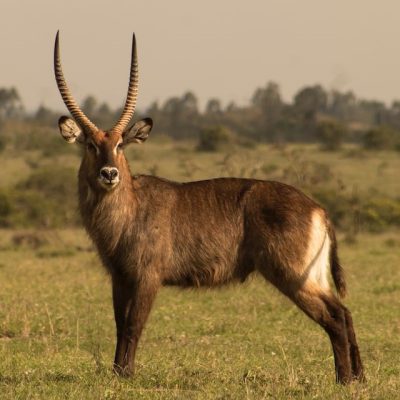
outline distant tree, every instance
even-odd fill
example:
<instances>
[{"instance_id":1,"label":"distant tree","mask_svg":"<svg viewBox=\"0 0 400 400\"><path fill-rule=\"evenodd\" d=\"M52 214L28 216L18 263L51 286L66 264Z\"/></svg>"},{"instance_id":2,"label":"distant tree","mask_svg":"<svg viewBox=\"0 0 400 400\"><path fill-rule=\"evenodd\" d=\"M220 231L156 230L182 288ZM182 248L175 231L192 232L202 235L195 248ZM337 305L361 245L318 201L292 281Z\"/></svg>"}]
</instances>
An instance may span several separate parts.
<instances>
[{"instance_id":1,"label":"distant tree","mask_svg":"<svg viewBox=\"0 0 400 400\"><path fill-rule=\"evenodd\" d=\"M207 102L205 110L206 115L218 115L222 113L222 109L221 104L219 99L213 98Z\"/></svg>"},{"instance_id":2,"label":"distant tree","mask_svg":"<svg viewBox=\"0 0 400 400\"><path fill-rule=\"evenodd\" d=\"M4 88L0 88L0 118L2 119L20 117L24 114L24 109L22 101L16 88L12 87L10 89Z\"/></svg>"},{"instance_id":3,"label":"distant tree","mask_svg":"<svg viewBox=\"0 0 400 400\"><path fill-rule=\"evenodd\" d=\"M284 108L284 104L281 98L279 86L273 82L268 82L265 87L256 89L252 98L252 106L259 110L260 115L257 122L257 126L259 131L257 136L261 138L276 139L277 130L277 126L280 122L282 118L282 113Z\"/></svg>"},{"instance_id":4,"label":"distant tree","mask_svg":"<svg viewBox=\"0 0 400 400\"><path fill-rule=\"evenodd\" d=\"M154 101L149 107L146 112L146 114L153 116L159 113L160 112L160 108L158 102L156 101Z\"/></svg>"},{"instance_id":5,"label":"distant tree","mask_svg":"<svg viewBox=\"0 0 400 400\"><path fill-rule=\"evenodd\" d=\"M334 117L340 120L345 121L349 121L353 120L357 118L357 111L358 105L356 97L351 91L344 93L335 90L330 93L330 102L328 109L328 113Z\"/></svg>"},{"instance_id":6,"label":"distant tree","mask_svg":"<svg viewBox=\"0 0 400 400\"><path fill-rule=\"evenodd\" d=\"M94 120L99 126L106 127L111 127L115 122L118 117L116 114L110 107L107 103L103 102L99 107L95 108L95 116Z\"/></svg>"},{"instance_id":7,"label":"distant tree","mask_svg":"<svg viewBox=\"0 0 400 400\"><path fill-rule=\"evenodd\" d=\"M400 100L396 100L394 101L393 101L390 108L387 113L389 116L387 119L387 124L393 127L398 130L400 130Z\"/></svg>"},{"instance_id":8,"label":"distant tree","mask_svg":"<svg viewBox=\"0 0 400 400\"><path fill-rule=\"evenodd\" d=\"M328 94L319 84L314 86L308 86L303 88L295 95L292 109L296 115L297 133L297 141L315 141L317 118L317 114L326 113L328 102Z\"/></svg>"},{"instance_id":9,"label":"distant tree","mask_svg":"<svg viewBox=\"0 0 400 400\"><path fill-rule=\"evenodd\" d=\"M34 119L38 122L44 125L51 126L55 126L56 123L58 119L59 115L50 109L44 106L45 105L40 105L36 112L34 116Z\"/></svg>"},{"instance_id":10,"label":"distant tree","mask_svg":"<svg viewBox=\"0 0 400 400\"><path fill-rule=\"evenodd\" d=\"M199 122L198 101L196 96L191 92L186 92L181 98L177 97L173 97L168 99L161 110L165 129L170 135L177 138L188 137L193 137L198 133Z\"/></svg>"},{"instance_id":11,"label":"distant tree","mask_svg":"<svg viewBox=\"0 0 400 400\"><path fill-rule=\"evenodd\" d=\"M294 105L297 111L303 115L306 120L313 120L318 112L322 112L326 111L328 103L328 96L325 90L319 84L314 86L309 86L302 89L295 95L294 101Z\"/></svg>"},{"instance_id":12,"label":"distant tree","mask_svg":"<svg viewBox=\"0 0 400 400\"><path fill-rule=\"evenodd\" d=\"M373 128L366 132L363 138L363 145L366 149L371 150L379 150L390 149L398 147L400 140L400 133L389 127L385 126L381 126Z\"/></svg>"},{"instance_id":13,"label":"distant tree","mask_svg":"<svg viewBox=\"0 0 400 400\"><path fill-rule=\"evenodd\" d=\"M256 106L265 111L268 111L271 106L274 107L278 106L281 107L283 103L281 98L279 86L276 82L268 82L264 88L258 88L254 93L252 99L252 105Z\"/></svg>"},{"instance_id":14,"label":"distant tree","mask_svg":"<svg viewBox=\"0 0 400 400\"><path fill-rule=\"evenodd\" d=\"M110 107L107 103L103 102L98 108L98 113L102 115L112 115L113 112L112 111Z\"/></svg>"},{"instance_id":15,"label":"distant tree","mask_svg":"<svg viewBox=\"0 0 400 400\"><path fill-rule=\"evenodd\" d=\"M230 101L226 107L226 112L236 112L239 108L234 101Z\"/></svg>"},{"instance_id":16,"label":"distant tree","mask_svg":"<svg viewBox=\"0 0 400 400\"><path fill-rule=\"evenodd\" d=\"M83 100L82 107L81 107L83 112L90 118L93 118L97 113L97 109L98 103L94 96L89 95Z\"/></svg>"},{"instance_id":17,"label":"distant tree","mask_svg":"<svg viewBox=\"0 0 400 400\"><path fill-rule=\"evenodd\" d=\"M152 102L145 112L145 115L152 118L155 124L153 130L153 135L158 133L169 134L168 126L169 122L169 117L166 116L162 109L157 101Z\"/></svg>"},{"instance_id":18,"label":"distant tree","mask_svg":"<svg viewBox=\"0 0 400 400\"><path fill-rule=\"evenodd\" d=\"M174 115L178 113L180 108L180 101L179 97L175 97L168 98L165 102L162 109L163 113L167 114Z\"/></svg>"},{"instance_id":19,"label":"distant tree","mask_svg":"<svg viewBox=\"0 0 400 400\"><path fill-rule=\"evenodd\" d=\"M167 99L162 108L162 113L164 118L165 124L165 128L169 135L173 137L181 137L182 135L181 109L181 106L179 97L172 97Z\"/></svg>"},{"instance_id":20,"label":"distant tree","mask_svg":"<svg viewBox=\"0 0 400 400\"><path fill-rule=\"evenodd\" d=\"M198 114L198 100L194 93L189 91L189 92L184 93L184 94L180 100L180 104L182 108L183 112L187 113L189 115L194 115Z\"/></svg>"},{"instance_id":21,"label":"distant tree","mask_svg":"<svg viewBox=\"0 0 400 400\"><path fill-rule=\"evenodd\" d=\"M339 122L334 120L326 120L324 121L320 121L317 125L316 132L317 136L317 140L321 141L322 149L330 151L335 151L340 149L345 138L347 134L347 130L345 126Z\"/></svg>"},{"instance_id":22,"label":"distant tree","mask_svg":"<svg viewBox=\"0 0 400 400\"><path fill-rule=\"evenodd\" d=\"M392 113L396 114L400 114L400 100L395 100L392 102L391 109Z\"/></svg>"},{"instance_id":23,"label":"distant tree","mask_svg":"<svg viewBox=\"0 0 400 400\"><path fill-rule=\"evenodd\" d=\"M362 100L358 103L360 108L364 113L364 114L368 116L368 122L375 125L386 125L388 121L388 113L385 105L383 102L372 100Z\"/></svg>"}]
</instances>

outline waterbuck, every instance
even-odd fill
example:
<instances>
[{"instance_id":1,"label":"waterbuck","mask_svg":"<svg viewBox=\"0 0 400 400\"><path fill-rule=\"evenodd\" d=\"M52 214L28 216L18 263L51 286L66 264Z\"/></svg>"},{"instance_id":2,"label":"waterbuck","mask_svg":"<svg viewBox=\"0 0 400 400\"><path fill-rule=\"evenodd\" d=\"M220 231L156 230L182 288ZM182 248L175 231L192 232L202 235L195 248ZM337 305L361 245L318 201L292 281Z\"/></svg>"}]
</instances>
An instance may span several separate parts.
<instances>
[{"instance_id":1,"label":"waterbuck","mask_svg":"<svg viewBox=\"0 0 400 400\"><path fill-rule=\"evenodd\" d=\"M338 260L335 233L324 209L300 191L283 183L251 179L223 178L193 182L179 183L153 176L131 174L123 151L128 144L145 142L152 128L152 121L149 117L127 127L134 113L137 98L138 72L135 35L133 40L129 87L126 101L120 118L112 129L105 131L97 128L80 109L67 86L62 70L59 49L59 33L55 42L54 63L56 81L63 100L74 119L64 116L59 119L59 126L62 137L69 143L79 143L84 150L79 171L79 206L84 225L112 279L112 289L117 338L114 366L114 371L121 376L131 376L134 371L134 361L137 345L157 292L163 285L174 285L182 287L216 287L236 281L244 282L249 275L256 271L277 288L326 331L332 343L337 382L348 383L354 379L363 379L363 369L350 312L330 288L328 278L331 273L339 297L345 296L346 288L343 270Z\"/></svg>"}]
</instances>

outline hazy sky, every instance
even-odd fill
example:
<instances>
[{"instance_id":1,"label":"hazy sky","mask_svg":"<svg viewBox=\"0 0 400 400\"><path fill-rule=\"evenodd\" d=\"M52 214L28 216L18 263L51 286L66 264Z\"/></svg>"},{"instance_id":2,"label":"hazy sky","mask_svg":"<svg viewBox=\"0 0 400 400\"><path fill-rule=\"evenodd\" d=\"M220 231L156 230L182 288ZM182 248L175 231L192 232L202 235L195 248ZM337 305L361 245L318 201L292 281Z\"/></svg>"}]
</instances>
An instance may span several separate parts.
<instances>
[{"instance_id":1,"label":"hazy sky","mask_svg":"<svg viewBox=\"0 0 400 400\"><path fill-rule=\"evenodd\" d=\"M400 2L385 0L248 0L244 1L220 0L185 1L181 0L68 0L0 0L1 31L0 48L0 87L16 86L29 110L41 104L58 109L64 109L53 78L52 56L55 33L60 28L61 52L65 77L79 103L89 93L115 107L123 103L127 89L132 31L137 35L140 76L139 99L138 107L144 109L154 100L162 101L173 95L180 95L187 90L193 90L203 104L209 97L218 97L225 103L231 99L240 104L248 102L255 88L271 80L278 82L284 98L289 101L295 92L303 85L321 83L327 88L352 89L360 97L380 99L389 102L400 97Z\"/></svg>"}]
</instances>

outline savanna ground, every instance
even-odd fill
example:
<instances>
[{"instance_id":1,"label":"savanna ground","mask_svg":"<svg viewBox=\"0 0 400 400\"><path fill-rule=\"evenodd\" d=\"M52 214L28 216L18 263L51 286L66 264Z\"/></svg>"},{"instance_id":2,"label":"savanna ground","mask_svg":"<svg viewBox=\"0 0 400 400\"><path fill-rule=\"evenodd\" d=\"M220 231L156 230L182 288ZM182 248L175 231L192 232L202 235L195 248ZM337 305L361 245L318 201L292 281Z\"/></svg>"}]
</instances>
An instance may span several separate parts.
<instances>
[{"instance_id":1,"label":"savanna ground","mask_svg":"<svg viewBox=\"0 0 400 400\"><path fill-rule=\"evenodd\" d=\"M46 230L39 232L8 229L0 231L0 399L11 399L283 399L398 399L400 391L400 238L398 230L385 230L378 234L359 233L350 240L344 232L340 234L340 255L347 274L349 295L345 302L352 311L368 382L342 387L334 383L333 358L328 338L317 325L304 316L295 306L259 277L255 277L243 286L233 286L216 290L191 290L161 289L140 343L137 358L137 371L134 379L119 379L112 374L111 369L115 340L110 284L84 232L79 229ZM291 146L284 150L268 146L212 154L195 152L192 145L150 140L146 145L129 150L133 173L145 172L179 180L188 180L225 175L248 176L276 179L288 176L301 186L304 177L302 168L309 162L328 164L336 183L358 191L373 191L400 197L400 158L396 152L365 153L349 147L337 153L320 152L315 146ZM2 187L28 174L34 163L78 166L78 157L72 153L50 159L33 152L23 155L4 153ZM30 242L29 234L40 238L40 243ZM21 234L29 239L19 241Z\"/></svg>"}]
</instances>

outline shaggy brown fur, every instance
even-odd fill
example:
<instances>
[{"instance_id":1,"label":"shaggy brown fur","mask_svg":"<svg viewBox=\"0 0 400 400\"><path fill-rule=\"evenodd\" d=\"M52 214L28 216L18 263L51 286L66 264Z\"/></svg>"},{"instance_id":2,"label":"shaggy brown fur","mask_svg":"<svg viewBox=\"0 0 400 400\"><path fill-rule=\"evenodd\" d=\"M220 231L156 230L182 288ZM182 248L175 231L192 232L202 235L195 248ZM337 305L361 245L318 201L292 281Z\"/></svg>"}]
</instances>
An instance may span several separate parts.
<instances>
[{"instance_id":1,"label":"shaggy brown fur","mask_svg":"<svg viewBox=\"0 0 400 400\"><path fill-rule=\"evenodd\" d=\"M97 249L103 263L112 277L113 297L117 335L117 345L113 369L119 374L126 376L133 374L136 348L157 291L164 285L174 285L184 287L216 287L235 281L243 282L255 270L293 301L311 318L324 328L330 337L334 354L337 381L343 383L363 378L363 370L350 313L333 293L318 279L310 278L314 260L320 260L326 240L330 240L329 261L334 282L339 294L345 294L345 279L337 255L337 246L334 231L323 209L312 200L296 189L283 183L248 179L224 178L196 182L178 183L152 176L131 176L124 154L115 147L127 135L116 132L110 134L99 131L94 134L85 136L86 147L79 173L79 205L84 224ZM99 172L105 165L118 169L120 182L108 191L99 183ZM306 262L310 242L320 240L319 248L310 263ZM312 232L315 219L321 222L324 234L320 238Z\"/></svg>"},{"instance_id":2,"label":"shaggy brown fur","mask_svg":"<svg viewBox=\"0 0 400 400\"><path fill-rule=\"evenodd\" d=\"M328 275L329 269L339 295L344 296L346 289L344 274L337 255L337 245L334 231L324 210L312 200L293 187L281 183L247 179L223 178L197 182L177 183L151 176L132 176L122 148L132 142L140 143L146 140L152 127L151 118L136 122L129 130L124 131L135 110L137 94L138 73L135 36L133 36L130 81L126 102L118 123L108 133L98 129L82 112L70 93L62 72L59 48L59 36L57 32L54 54L54 66L56 81L65 104L76 120L62 116L59 121L60 133L68 143L77 142L85 147L79 174L79 205L84 224L112 278L113 301L117 335L114 369L119 375L130 376L134 371L134 361L137 345L157 292L162 285L174 285L184 287L216 287L236 281L243 282L255 270L275 286L327 332L333 348L337 381L345 384L354 379L363 379L363 369L350 313L330 289Z\"/></svg>"}]
</instances>

